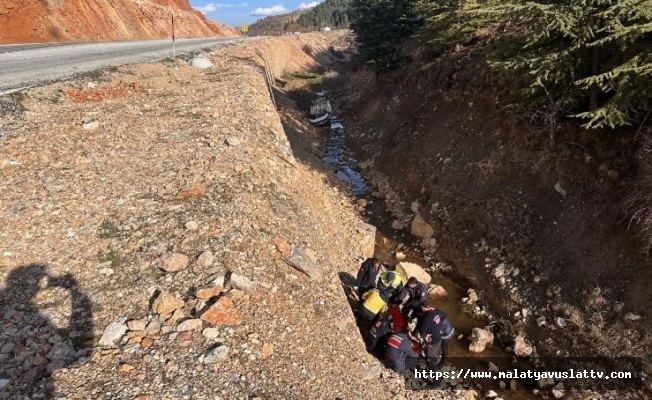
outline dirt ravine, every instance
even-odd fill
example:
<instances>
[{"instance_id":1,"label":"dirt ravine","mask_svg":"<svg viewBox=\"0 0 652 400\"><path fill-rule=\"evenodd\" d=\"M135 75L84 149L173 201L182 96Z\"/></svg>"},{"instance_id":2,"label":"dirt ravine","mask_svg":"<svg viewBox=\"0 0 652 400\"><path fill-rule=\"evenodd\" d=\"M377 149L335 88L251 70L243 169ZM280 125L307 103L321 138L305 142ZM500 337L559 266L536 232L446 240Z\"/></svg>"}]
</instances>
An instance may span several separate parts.
<instances>
[{"instance_id":1,"label":"dirt ravine","mask_svg":"<svg viewBox=\"0 0 652 400\"><path fill-rule=\"evenodd\" d=\"M221 47L206 55L215 66L198 70L184 58L112 69L0 97L0 399L257 399L475 398L474 390L442 391L434 393L404 391L403 378L383 368L365 349L342 289L340 274L354 274L374 243L351 200L317 164L306 161L317 133L309 128L289 141L270 98L258 52L262 52L277 76L315 67L315 59L304 51L327 57L328 47L339 42L337 35L316 34ZM312 273L311 279L288 264L301 264Z\"/></svg>"},{"instance_id":2,"label":"dirt ravine","mask_svg":"<svg viewBox=\"0 0 652 400\"><path fill-rule=\"evenodd\" d=\"M409 231L410 222L417 212L434 227L439 245L427 250L436 258L449 259L474 285L482 286L494 312L535 343L540 354L650 356L650 318L652 270L649 257L644 256L635 225L630 225L620 206L634 175L625 146L609 146L616 136L628 137L627 132L587 133L584 145L576 143L560 132L552 145L545 133L508 115L499 104L506 91L496 86L481 56L467 49L437 58L422 51L415 51L410 63L389 74L377 75L354 64L349 71L342 67L339 84L351 89L339 94L337 102L350 129L349 144L355 151L364 172L383 193L396 220ZM462 248L461 254L445 253L451 247Z\"/></svg>"}]
</instances>

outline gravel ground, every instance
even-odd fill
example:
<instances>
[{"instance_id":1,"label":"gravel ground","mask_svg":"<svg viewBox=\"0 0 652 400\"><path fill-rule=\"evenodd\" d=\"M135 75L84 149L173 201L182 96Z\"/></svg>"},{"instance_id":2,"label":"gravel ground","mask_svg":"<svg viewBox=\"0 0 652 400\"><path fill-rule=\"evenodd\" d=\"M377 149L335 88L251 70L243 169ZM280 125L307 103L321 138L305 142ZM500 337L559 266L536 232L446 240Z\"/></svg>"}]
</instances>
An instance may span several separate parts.
<instances>
[{"instance_id":1,"label":"gravel ground","mask_svg":"<svg viewBox=\"0 0 652 400\"><path fill-rule=\"evenodd\" d=\"M220 48L206 55L215 66L201 70L180 59L122 67L4 97L2 105L13 102L18 106L0 108L0 317L0 399L146 399L473 398L473 391L406 392L401 378L385 369L366 352L342 288L338 273L354 274L366 251L361 244L369 239L359 216L347 193L329 184L323 173L296 159L268 93L256 49L262 49L277 76L307 67L315 61L302 50L304 43L324 50L334 38L319 34L263 41ZM288 265L287 261L307 268L312 278Z\"/></svg>"}]
</instances>

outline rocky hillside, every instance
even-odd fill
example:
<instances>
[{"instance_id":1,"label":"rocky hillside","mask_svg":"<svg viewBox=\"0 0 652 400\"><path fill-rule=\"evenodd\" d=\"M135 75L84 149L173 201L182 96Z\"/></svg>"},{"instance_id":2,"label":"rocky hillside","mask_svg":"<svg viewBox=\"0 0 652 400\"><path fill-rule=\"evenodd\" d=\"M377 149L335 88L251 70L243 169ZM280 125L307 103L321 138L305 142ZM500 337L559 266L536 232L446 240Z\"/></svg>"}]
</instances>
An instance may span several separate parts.
<instances>
[{"instance_id":1,"label":"rocky hillside","mask_svg":"<svg viewBox=\"0 0 652 400\"><path fill-rule=\"evenodd\" d=\"M300 49L306 45L326 53L331 36L305 35L218 48L207 56L215 66L201 70L180 59L120 68L38 88L0 99L0 177L0 333L0 398L104 399L389 398L406 397L401 378L385 369L366 352L342 288L341 274L354 274L361 260L373 251L373 229L363 223L356 207L333 177L297 158L318 136L311 127L296 127L301 134L289 139L273 106L261 67L261 52L278 77L316 63ZM441 392L449 398L474 397L468 392ZM415 392L413 398L421 398L425 392Z\"/></svg>"},{"instance_id":2,"label":"rocky hillside","mask_svg":"<svg viewBox=\"0 0 652 400\"><path fill-rule=\"evenodd\" d=\"M52 42L122 40L163 38L171 36L171 15L175 16L176 36L180 38L187 37L235 36L239 33L235 28L207 20L204 15L191 7L188 0L143 0L139 1L127 0L20 0L0 0L0 44Z\"/></svg>"},{"instance_id":3,"label":"rocky hillside","mask_svg":"<svg viewBox=\"0 0 652 400\"><path fill-rule=\"evenodd\" d=\"M309 11L309 9L304 10L298 10L291 13L274 16L269 16L257 21L249 27L248 33L250 36L267 35L271 36L284 34L286 32L292 32L295 30L301 30L302 27L297 25L296 22L299 17Z\"/></svg>"}]
</instances>

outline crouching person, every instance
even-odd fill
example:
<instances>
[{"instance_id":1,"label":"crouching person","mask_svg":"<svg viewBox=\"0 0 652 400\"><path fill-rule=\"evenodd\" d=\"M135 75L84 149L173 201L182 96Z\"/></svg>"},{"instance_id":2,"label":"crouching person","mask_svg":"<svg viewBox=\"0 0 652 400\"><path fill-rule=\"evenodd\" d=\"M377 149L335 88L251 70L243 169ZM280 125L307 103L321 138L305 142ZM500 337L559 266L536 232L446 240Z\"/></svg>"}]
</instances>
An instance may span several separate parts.
<instances>
[{"instance_id":1,"label":"crouching person","mask_svg":"<svg viewBox=\"0 0 652 400\"><path fill-rule=\"evenodd\" d=\"M408 369L412 369L418 364L419 352L413 348L413 343L406 334L401 332L393 334L388 338L385 354L385 359L393 370L398 373L401 373Z\"/></svg>"},{"instance_id":2,"label":"crouching person","mask_svg":"<svg viewBox=\"0 0 652 400\"><path fill-rule=\"evenodd\" d=\"M385 291L374 288L363 294L363 303L359 310L359 315L364 319L368 321L373 320L380 315L384 315L388 309L388 296Z\"/></svg>"},{"instance_id":3,"label":"crouching person","mask_svg":"<svg viewBox=\"0 0 652 400\"><path fill-rule=\"evenodd\" d=\"M371 328L368 336L366 339L367 349L371 352L382 357L383 353L383 349L391 330L391 323L389 319L381 317L377 319Z\"/></svg>"}]
</instances>

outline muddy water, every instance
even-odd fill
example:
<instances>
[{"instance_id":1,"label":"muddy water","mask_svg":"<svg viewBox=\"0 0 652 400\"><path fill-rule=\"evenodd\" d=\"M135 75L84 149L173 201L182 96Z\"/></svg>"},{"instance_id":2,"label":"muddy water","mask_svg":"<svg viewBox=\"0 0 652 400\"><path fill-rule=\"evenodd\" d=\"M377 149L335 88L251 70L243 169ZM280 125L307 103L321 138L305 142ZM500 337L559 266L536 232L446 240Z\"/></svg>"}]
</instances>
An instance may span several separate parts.
<instances>
[{"instance_id":1,"label":"muddy water","mask_svg":"<svg viewBox=\"0 0 652 400\"><path fill-rule=\"evenodd\" d=\"M406 254L406 261L425 266L431 265L414 246L412 238L391 229L391 218L385 210L382 202L371 198L372 188L356 168L357 161L351 152L347 150L345 143L345 131L335 132L331 131L326 139L323 147L325 164L336 171L338 178L347 183L355 197L367 199L369 205L367 212L368 221L378 228L376 239L376 256L389 265L395 265L397 262L394 257L395 250L401 245L401 251ZM462 303L461 299L467 295L467 290L472 287L471 283L461 275L445 275L441 273L431 273L433 283L443 286L447 292L447 296L436 300L436 307L445 311L455 327L456 336L451 342L451 362L453 369L470 368L475 371L486 370L486 364L481 363L479 358L490 358L503 370L518 368L523 369L528 367L521 363L517 365L512 362L512 357L496 343L480 355L468 352L469 338L473 327L486 327L488 321L473 316L469 311L469 306ZM448 261L457 266L470 263L470 258L463 249L449 247L437 249L441 254L446 254ZM498 390L498 380L493 387L483 387L487 390L492 389L497 391L502 398L523 400L539 398L529 390L507 391ZM530 389L520 386L519 389ZM500 362L493 358L504 360ZM472 264L465 267L471 268Z\"/></svg>"}]
</instances>

